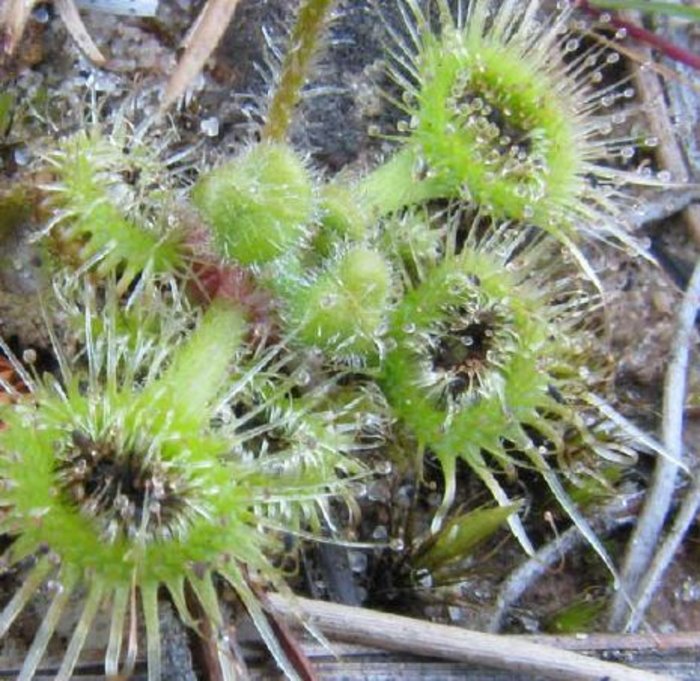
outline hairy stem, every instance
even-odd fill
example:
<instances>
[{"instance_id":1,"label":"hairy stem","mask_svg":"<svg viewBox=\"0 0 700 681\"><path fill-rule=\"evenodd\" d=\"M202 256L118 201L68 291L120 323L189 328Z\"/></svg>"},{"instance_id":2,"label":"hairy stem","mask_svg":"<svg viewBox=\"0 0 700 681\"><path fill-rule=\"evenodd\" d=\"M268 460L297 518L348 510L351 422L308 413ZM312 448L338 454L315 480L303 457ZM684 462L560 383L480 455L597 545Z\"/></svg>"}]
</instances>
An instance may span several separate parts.
<instances>
[{"instance_id":1,"label":"hairy stem","mask_svg":"<svg viewBox=\"0 0 700 681\"><path fill-rule=\"evenodd\" d=\"M263 139L281 141L285 139L291 120L293 111L299 100L314 56L318 48L319 40L325 25L327 15L334 0L305 0L301 6L290 40L290 46L283 63L281 76L269 109L266 123L262 133Z\"/></svg>"}]
</instances>

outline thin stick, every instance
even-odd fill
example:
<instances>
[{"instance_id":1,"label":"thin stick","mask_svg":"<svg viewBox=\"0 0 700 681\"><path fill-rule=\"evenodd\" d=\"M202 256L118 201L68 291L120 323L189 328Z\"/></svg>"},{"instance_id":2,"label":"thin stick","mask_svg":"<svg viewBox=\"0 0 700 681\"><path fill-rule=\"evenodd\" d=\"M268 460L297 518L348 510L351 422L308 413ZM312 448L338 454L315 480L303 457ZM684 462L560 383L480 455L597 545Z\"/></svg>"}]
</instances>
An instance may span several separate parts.
<instances>
[{"instance_id":1,"label":"thin stick","mask_svg":"<svg viewBox=\"0 0 700 681\"><path fill-rule=\"evenodd\" d=\"M642 205L629 220L630 229L638 231L653 222L661 222L690 207L693 202L700 201L700 185L689 185L680 189L665 191L660 195L645 197Z\"/></svg>"},{"instance_id":2,"label":"thin stick","mask_svg":"<svg viewBox=\"0 0 700 681\"><path fill-rule=\"evenodd\" d=\"M205 62L217 46L227 27L234 13L239 0L208 0L189 32L185 40L186 49L169 80L164 93L160 108L161 113L167 110L171 104L184 94L187 88L204 66Z\"/></svg>"},{"instance_id":3,"label":"thin stick","mask_svg":"<svg viewBox=\"0 0 700 681\"><path fill-rule=\"evenodd\" d=\"M682 431L689 355L691 345L695 335L695 322L700 304L700 258L696 265L679 310L677 329L665 382L663 417L663 438L668 451L675 457L681 457L683 448ZM638 587L635 608L627 621L626 629L633 631L640 625L644 613L660 583L661 579L683 538L690 524L694 520L700 501L700 481L697 477L682 503L681 508L668 535L660 547Z\"/></svg>"},{"instance_id":4,"label":"thin stick","mask_svg":"<svg viewBox=\"0 0 700 681\"><path fill-rule=\"evenodd\" d=\"M604 652L611 651L637 653L648 651L652 651L656 653L669 653L673 651L692 650L697 651L700 647L700 631L685 631L666 634L658 633L636 634L618 634L600 633L565 635L542 634L524 635L524 640L547 645L568 650L592 652Z\"/></svg>"},{"instance_id":5,"label":"thin stick","mask_svg":"<svg viewBox=\"0 0 700 681\"><path fill-rule=\"evenodd\" d=\"M631 614L626 625L626 631L635 631L641 623L644 614L652 600L654 595L661 583L662 577L673 559L677 550L691 525L694 521L700 509L700 480L696 480L689 490L682 503L678 514L669 533L654 558L648 572L640 583L635 612Z\"/></svg>"},{"instance_id":6,"label":"thin stick","mask_svg":"<svg viewBox=\"0 0 700 681\"><path fill-rule=\"evenodd\" d=\"M671 677L656 674L618 664L602 661L579 654L525 641L517 637L503 636L473 631L361 608L299 598L291 602L276 593L268 596L274 609L292 622L298 621L299 615L308 618L321 630L334 638L395 651L478 664L509 671L515 679L525 672L560 681L599 681L604 678L613 681L671 681Z\"/></svg>"},{"instance_id":7,"label":"thin stick","mask_svg":"<svg viewBox=\"0 0 700 681\"><path fill-rule=\"evenodd\" d=\"M9 55L13 53L17 46L23 34L27 22L34 6L39 0L3 0L0 4L0 50L5 54Z\"/></svg>"},{"instance_id":8,"label":"thin stick","mask_svg":"<svg viewBox=\"0 0 700 681\"><path fill-rule=\"evenodd\" d=\"M54 0L54 4L69 33L78 46L92 62L99 66L103 66L107 61L95 44L92 39L80 16L77 8L73 0Z\"/></svg>"},{"instance_id":9,"label":"thin stick","mask_svg":"<svg viewBox=\"0 0 700 681\"><path fill-rule=\"evenodd\" d=\"M682 147L675 133L670 117L661 80L657 74L637 63L634 67L634 79L648 119L651 131L658 139L659 143L656 149L657 160L672 174L674 182L686 182L691 180ZM695 243L700 245L700 205L690 205L684 212L684 218L688 230ZM652 56L651 50L642 48L641 53L646 61L651 62ZM622 16L637 20L638 14L630 12L622 12Z\"/></svg>"},{"instance_id":10,"label":"thin stick","mask_svg":"<svg viewBox=\"0 0 700 681\"><path fill-rule=\"evenodd\" d=\"M525 561L511 573L501 585L489 623L488 630L493 633L497 633L507 612L529 587L547 573L552 566L586 541L577 526L573 525L554 540L542 548L533 556ZM633 521L634 515L626 497L615 499L603 508L595 509L591 525L598 536L603 537L615 529Z\"/></svg>"}]
</instances>

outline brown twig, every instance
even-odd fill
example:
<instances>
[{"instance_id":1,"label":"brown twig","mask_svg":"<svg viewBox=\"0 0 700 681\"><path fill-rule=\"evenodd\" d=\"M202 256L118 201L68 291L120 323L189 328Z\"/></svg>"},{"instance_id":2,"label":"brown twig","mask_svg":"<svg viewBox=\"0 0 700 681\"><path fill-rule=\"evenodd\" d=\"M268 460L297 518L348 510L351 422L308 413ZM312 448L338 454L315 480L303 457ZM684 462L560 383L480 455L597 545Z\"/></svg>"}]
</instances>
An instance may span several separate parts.
<instances>
[{"instance_id":1,"label":"brown twig","mask_svg":"<svg viewBox=\"0 0 700 681\"><path fill-rule=\"evenodd\" d=\"M99 66L104 66L106 60L91 38L81 18L77 8L72 0L54 0L54 4L69 33L78 46L85 54L89 59Z\"/></svg>"},{"instance_id":2,"label":"brown twig","mask_svg":"<svg viewBox=\"0 0 700 681\"><path fill-rule=\"evenodd\" d=\"M668 57L674 60L687 65L700 71L700 56L651 31L647 30L637 23L611 15L610 25L617 29L624 29L628 36L659 50ZM585 0L576 0L575 5L593 16L598 17L604 14L610 14L610 12L599 7L593 6Z\"/></svg>"},{"instance_id":3,"label":"brown twig","mask_svg":"<svg viewBox=\"0 0 700 681\"><path fill-rule=\"evenodd\" d=\"M672 500L678 468L675 462L679 457L658 457L645 503L628 546L621 573L625 589L618 592L613 600L609 625L615 631L624 625L628 609L627 596L635 598L638 593L640 581L649 568L653 555L658 543ZM651 131L658 139L657 155L661 163L673 174L676 181L688 181L689 174L682 150L673 130L665 100L662 83L657 75L636 65L634 77L639 93L647 113ZM686 208L683 214L690 233L697 244L700 244L700 206L692 205Z\"/></svg>"},{"instance_id":4,"label":"brown twig","mask_svg":"<svg viewBox=\"0 0 700 681\"><path fill-rule=\"evenodd\" d=\"M7 55L11 55L15 50L23 34L27 22L33 8L38 0L3 0L0 3L0 50Z\"/></svg>"},{"instance_id":5,"label":"brown twig","mask_svg":"<svg viewBox=\"0 0 700 681\"><path fill-rule=\"evenodd\" d=\"M691 180L683 150L675 134L667 106L662 82L658 75L645 68L641 64L633 65L635 82L648 119L651 133L658 138L659 142L656 151L657 158L660 164L671 173L675 182L687 182ZM689 232L696 244L700 245L700 206L692 205L687 207L683 214ZM646 60L651 60L651 50L645 49L642 54ZM634 13L624 13L633 17Z\"/></svg>"},{"instance_id":6,"label":"brown twig","mask_svg":"<svg viewBox=\"0 0 700 681\"><path fill-rule=\"evenodd\" d=\"M185 51L170 78L165 90L160 109L161 113L165 111L180 97L184 94L187 88L202 69L205 63L218 44L234 13L239 0L209 0L197 18L184 41Z\"/></svg>"},{"instance_id":7,"label":"brown twig","mask_svg":"<svg viewBox=\"0 0 700 681\"><path fill-rule=\"evenodd\" d=\"M473 631L355 607L297 598L291 603L280 595L270 594L270 602L277 612L294 622L300 613L311 620L314 625L333 638L411 654L468 662L507 670L517 678L519 674L531 673L559 681L599 681L604 678L613 681L671 681L671 677L652 673L523 640L512 636L508 637Z\"/></svg>"},{"instance_id":8,"label":"brown twig","mask_svg":"<svg viewBox=\"0 0 700 681\"><path fill-rule=\"evenodd\" d=\"M15 51L21 39L33 8L39 0L0 0L0 50L9 56ZM96 65L103 66L106 62L105 58L92 40L80 16L74 0L54 0L54 4L68 31L79 47Z\"/></svg>"},{"instance_id":9,"label":"brown twig","mask_svg":"<svg viewBox=\"0 0 700 681\"><path fill-rule=\"evenodd\" d=\"M700 258L696 265L679 310L677 328L665 381L663 416L663 441L670 454L675 458L681 458L683 451L683 419L690 348L695 335L695 323L700 305ZM626 624L626 629L635 630L641 622L645 611L661 581L663 575L695 516L700 502L700 482L696 479L692 484L669 534L659 548L640 581L636 595L635 607ZM660 458L657 463L657 469L674 464ZM649 500L653 503L656 499L653 485L649 491Z\"/></svg>"},{"instance_id":10,"label":"brown twig","mask_svg":"<svg viewBox=\"0 0 700 681\"><path fill-rule=\"evenodd\" d=\"M279 615L271 605L270 596L264 589L248 579L248 584L264 606L265 615L286 656L299 676L300 681L318 681L318 677L300 643L285 621Z\"/></svg>"},{"instance_id":11,"label":"brown twig","mask_svg":"<svg viewBox=\"0 0 700 681\"><path fill-rule=\"evenodd\" d=\"M700 650L700 632L690 631L665 634L618 634L602 633L567 635L527 635L522 638L526 640L568 650L594 652L606 652L611 651L640 653L644 651L661 652L684 650Z\"/></svg>"}]
</instances>

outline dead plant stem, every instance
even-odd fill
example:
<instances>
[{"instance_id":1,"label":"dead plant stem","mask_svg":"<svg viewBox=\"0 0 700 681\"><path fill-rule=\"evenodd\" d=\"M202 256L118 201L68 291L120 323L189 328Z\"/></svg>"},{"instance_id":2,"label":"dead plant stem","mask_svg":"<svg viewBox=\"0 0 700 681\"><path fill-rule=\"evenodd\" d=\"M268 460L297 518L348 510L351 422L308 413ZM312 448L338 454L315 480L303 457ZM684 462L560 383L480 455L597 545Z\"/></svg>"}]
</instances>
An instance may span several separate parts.
<instances>
[{"instance_id":1,"label":"dead plant stem","mask_svg":"<svg viewBox=\"0 0 700 681\"><path fill-rule=\"evenodd\" d=\"M508 671L516 678L528 673L559 681L599 681L604 678L613 681L671 681L671 677L628 667L624 665L603 661L568 651L526 641L514 636L504 636L474 631L356 607L300 598L290 601L277 594L271 594L268 599L275 611L298 624L300 616L309 620L311 624L332 638L411 654L479 664Z\"/></svg>"},{"instance_id":2,"label":"dead plant stem","mask_svg":"<svg viewBox=\"0 0 700 681\"><path fill-rule=\"evenodd\" d=\"M674 458L681 458L683 450L682 430L688 366L690 351L695 332L695 323L700 305L700 258L696 265L679 310L677 329L673 344L671 358L665 381L663 417L663 440L667 449ZM644 614L655 592L660 585L662 578L689 526L693 521L700 506L700 481L696 476L683 501L677 516L668 535L660 546L639 584L635 600L635 607L626 623L626 630L633 631L640 625ZM664 459L660 458L657 462L657 467L661 466Z\"/></svg>"},{"instance_id":3,"label":"dead plant stem","mask_svg":"<svg viewBox=\"0 0 700 681\"><path fill-rule=\"evenodd\" d=\"M622 587L616 594L611 607L609 623L610 630L619 630L626 622L629 608L628 599L636 600L641 580L649 568L672 502L678 470L677 462L682 452L677 447L669 457L658 457L644 505L626 551L621 571ZM682 150L673 130L665 100L663 86L658 76L643 65L635 65L635 81L648 118L652 133L658 137L659 143L657 150L659 160L673 175L675 181L688 181L689 174ZM689 232L696 243L700 245L700 206L690 205L683 212ZM669 415L666 403L664 413L664 437L674 438L667 430ZM651 61L651 52L647 49L642 52ZM626 13L632 21L638 18L634 13ZM682 421L682 410L675 416ZM668 391L670 368L666 383Z\"/></svg>"}]
</instances>

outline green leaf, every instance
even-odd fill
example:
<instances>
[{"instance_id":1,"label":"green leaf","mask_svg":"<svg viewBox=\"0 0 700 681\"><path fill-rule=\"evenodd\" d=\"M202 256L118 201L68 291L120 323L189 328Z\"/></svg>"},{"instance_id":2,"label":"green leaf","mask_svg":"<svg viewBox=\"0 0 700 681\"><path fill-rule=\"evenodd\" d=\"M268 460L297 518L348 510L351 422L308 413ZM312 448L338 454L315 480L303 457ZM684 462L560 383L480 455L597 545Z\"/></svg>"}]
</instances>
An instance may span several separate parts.
<instances>
[{"instance_id":1,"label":"green leaf","mask_svg":"<svg viewBox=\"0 0 700 681\"><path fill-rule=\"evenodd\" d=\"M521 505L519 502L511 505L475 510L453 519L446 524L444 528L427 540L418 550L412 562L414 568L434 570L464 559L483 541L496 532Z\"/></svg>"},{"instance_id":2,"label":"green leaf","mask_svg":"<svg viewBox=\"0 0 700 681\"><path fill-rule=\"evenodd\" d=\"M0 136L6 135L9 129L12 119L15 102L14 96L10 93L5 92L0 94Z\"/></svg>"},{"instance_id":3,"label":"green leaf","mask_svg":"<svg viewBox=\"0 0 700 681\"><path fill-rule=\"evenodd\" d=\"M590 631L593 627L595 621L603 612L606 606L606 602L604 598L592 599L585 597L576 600L553 614L546 622L547 631L560 634L573 634Z\"/></svg>"}]
</instances>

